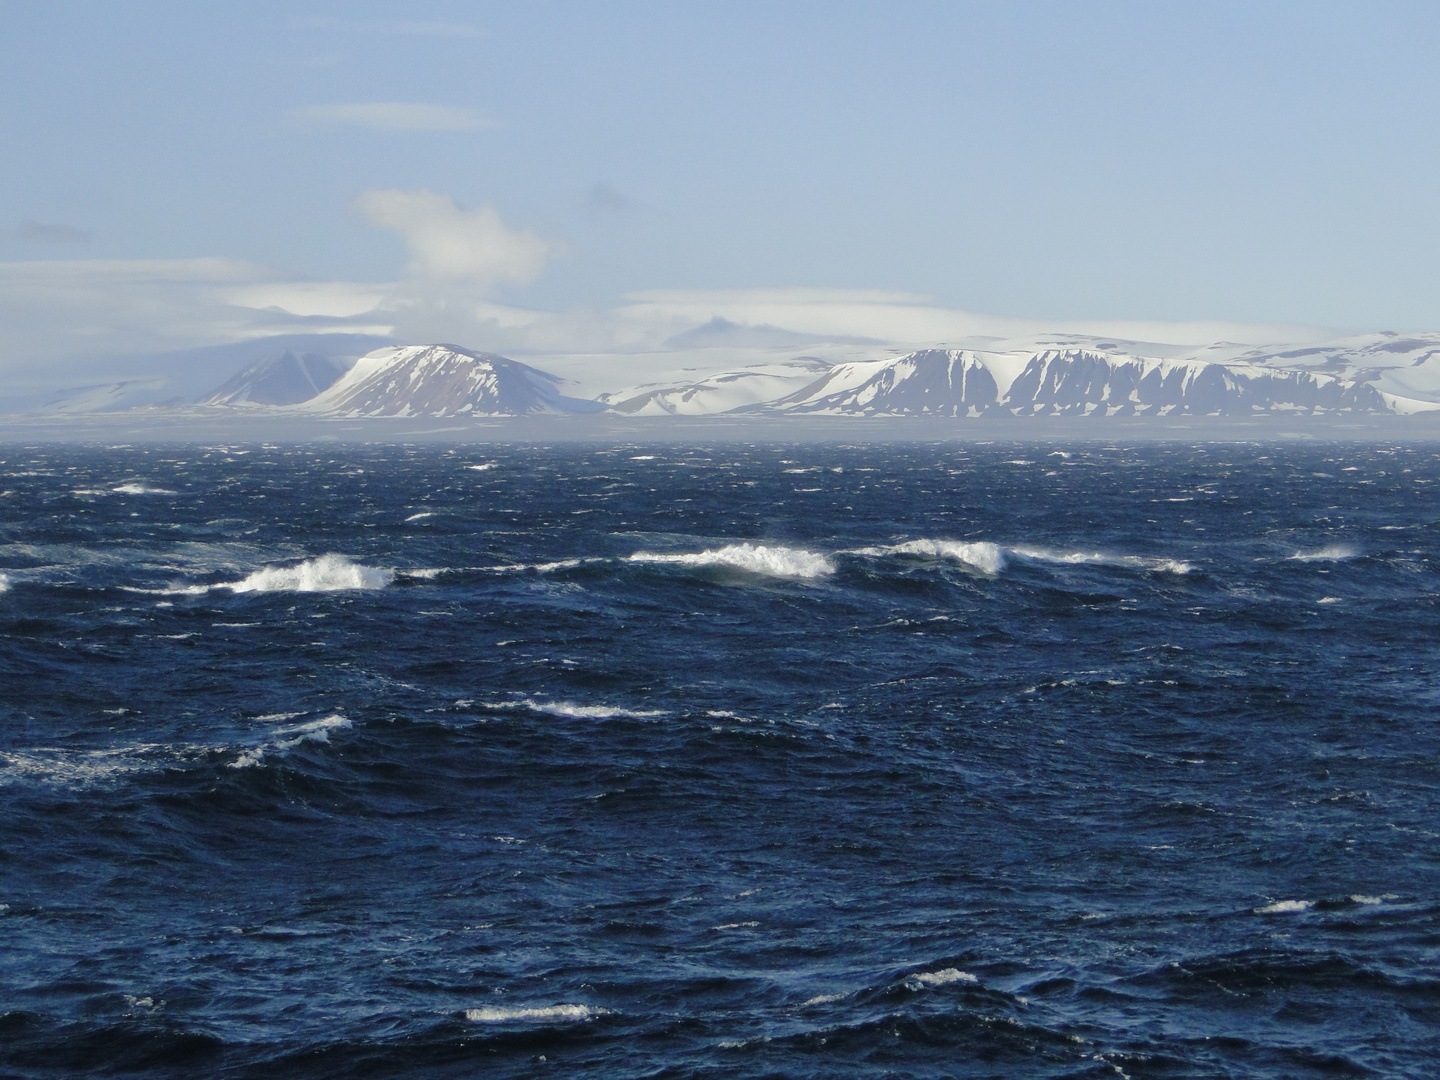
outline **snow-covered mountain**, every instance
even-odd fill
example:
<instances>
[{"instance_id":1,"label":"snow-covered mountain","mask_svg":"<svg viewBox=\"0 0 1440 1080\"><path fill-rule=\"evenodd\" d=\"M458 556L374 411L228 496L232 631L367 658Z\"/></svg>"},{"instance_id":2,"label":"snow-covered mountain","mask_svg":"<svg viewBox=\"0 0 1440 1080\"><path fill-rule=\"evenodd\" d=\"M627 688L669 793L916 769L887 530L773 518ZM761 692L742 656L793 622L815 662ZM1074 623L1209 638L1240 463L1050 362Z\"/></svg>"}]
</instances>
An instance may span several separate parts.
<instances>
[{"instance_id":1,"label":"snow-covered mountain","mask_svg":"<svg viewBox=\"0 0 1440 1080\"><path fill-rule=\"evenodd\" d=\"M799 413L856 414L922 414L956 416L973 416L992 411L1001 398L996 375L974 352L950 350L925 350L890 359L844 363L836 366L807 386L768 404L769 409Z\"/></svg>"},{"instance_id":2,"label":"snow-covered mountain","mask_svg":"<svg viewBox=\"0 0 1440 1080\"><path fill-rule=\"evenodd\" d=\"M347 371L352 361L316 352L299 352L287 350L280 354L265 358L243 369L201 401L201 405L216 406L263 405L290 405L309 400L330 387Z\"/></svg>"},{"instance_id":3,"label":"snow-covered mountain","mask_svg":"<svg viewBox=\"0 0 1440 1080\"><path fill-rule=\"evenodd\" d=\"M1212 346L1201 355L1218 359L1220 354L1232 362L1256 364L1269 367L1319 372L1373 385L1379 390L1397 396L1432 402L1440 401L1440 333L1401 334L1394 332L1379 332L1300 346L1260 349L1242 349L1222 343Z\"/></svg>"},{"instance_id":4,"label":"snow-covered mountain","mask_svg":"<svg viewBox=\"0 0 1440 1080\"><path fill-rule=\"evenodd\" d=\"M1166 415L1174 414L1237 415L1274 411L1321 413L1338 411L1365 412L1413 411L1367 384L1327 374L1271 368L1253 364L1222 364L1203 361L1118 357L1077 349L1052 349L1036 354L1011 384L1000 407L1017 415L1039 414Z\"/></svg>"},{"instance_id":5,"label":"snow-covered mountain","mask_svg":"<svg viewBox=\"0 0 1440 1080\"><path fill-rule=\"evenodd\" d=\"M649 384L603 394L596 400L616 412L632 415L709 415L772 402L813 383L817 375L829 370L831 365L817 357L801 356L784 362L759 365L752 369L724 372L681 384Z\"/></svg>"},{"instance_id":6,"label":"snow-covered mountain","mask_svg":"<svg viewBox=\"0 0 1440 1080\"><path fill-rule=\"evenodd\" d=\"M1279 367L1279 355L1268 362L1135 356L1113 343L1105 343L1109 351L1071 346L1044 348L1029 353L925 349L885 359L840 363L809 384L776 399L731 406L736 411L849 415L1016 416L1061 415L1138 416L1197 415L1233 416L1269 412L1304 413L1408 413L1440 408L1440 404L1380 390L1371 383L1326 371ZM665 401L683 394L691 412L701 412L708 400L693 391L704 383L651 391L648 401ZM725 379L739 380L745 373L728 373ZM1433 355L1440 358L1439 341Z\"/></svg>"},{"instance_id":7,"label":"snow-covered mountain","mask_svg":"<svg viewBox=\"0 0 1440 1080\"><path fill-rule=\"evenodd\" d=\"M481 415L514 416L538 413L600 411L604 405L560 395L559 378L503 356L469 351L453 345L431 344L379 349L359 359L354 366L326 390L297 407L302 411L350 417L467 416Z\"/></svg>"},{"instance_id":8,"label":"snow-covered mountain","mask_svg":"<svg viewBox=\"0 0 1440 1080\"><path fill-rule=\"evenodd\" d=\"M224 396L232 403L271 404L304 400L318 391L308 383L319 380L325 364L342 371L361 355L394 342L370 334L310 333L272 336L235 343L168 352L62 361L34 373L35 390L28 393L0 393L0 411L77 414L148 409L182 408ZM286 353L299 357L315 378L298 382L287 396L283 391ZM249 396L237 380L250 383L254 390Z\"/></svg>"}]
</instances>

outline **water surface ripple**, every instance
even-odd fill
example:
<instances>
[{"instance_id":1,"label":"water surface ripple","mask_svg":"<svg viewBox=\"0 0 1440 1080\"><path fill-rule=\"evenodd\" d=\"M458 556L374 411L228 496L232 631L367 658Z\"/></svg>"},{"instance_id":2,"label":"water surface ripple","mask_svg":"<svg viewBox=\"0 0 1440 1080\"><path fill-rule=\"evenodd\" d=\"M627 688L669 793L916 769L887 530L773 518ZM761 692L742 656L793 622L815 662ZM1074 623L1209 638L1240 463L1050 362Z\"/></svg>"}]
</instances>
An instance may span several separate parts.
<instances>
[{"instance_id":1,"label":"water surface ripple","mask_svg":"<svg viewBox=\"0 0 1440 1080\"><path fill-rule=\"evenodd\" d=\"M657 446L0 448L0 1074L29 1078L118 1073L172 1077L1287 1077L1431 1077L1440 1048L1438 453L1435 448L1286 445Z\"/></svg>"}]
</instances>

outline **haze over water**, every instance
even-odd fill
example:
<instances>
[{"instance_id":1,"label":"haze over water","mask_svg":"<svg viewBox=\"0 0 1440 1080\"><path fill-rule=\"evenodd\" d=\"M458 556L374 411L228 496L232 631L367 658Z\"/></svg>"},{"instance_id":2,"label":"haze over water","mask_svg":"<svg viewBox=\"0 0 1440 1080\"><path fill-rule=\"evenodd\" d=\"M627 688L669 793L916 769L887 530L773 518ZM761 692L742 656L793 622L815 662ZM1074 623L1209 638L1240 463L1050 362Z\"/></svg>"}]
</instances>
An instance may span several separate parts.
<instances>
[{"instance_id":1,"label":"haze over water","mask_svg":"<svg viewBox=\"0 0 1440 1080\"><path fill-rule=\"evenodd\" d=\"M26 1079L116 1071L163 1077L756 1076L1429 1076L1437 1053L1437 635L1436 448L1339 445L895 445L3 448L0 471L0 1071Z\"/></svg>"}]
</instances>

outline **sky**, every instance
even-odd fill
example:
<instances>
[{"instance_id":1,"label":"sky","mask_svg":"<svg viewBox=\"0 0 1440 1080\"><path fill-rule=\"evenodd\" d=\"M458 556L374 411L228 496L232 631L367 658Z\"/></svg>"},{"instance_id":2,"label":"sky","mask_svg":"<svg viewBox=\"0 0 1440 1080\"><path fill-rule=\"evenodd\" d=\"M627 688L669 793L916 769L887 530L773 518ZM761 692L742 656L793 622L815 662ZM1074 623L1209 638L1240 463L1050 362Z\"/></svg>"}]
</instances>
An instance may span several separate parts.
<instances>
[{"instance_id":1,"label":"sky","mask_svg":"<svg viewBox=\"0 0 1440 1080\"><path fill-rule=\"evenodd\" d=\"M1029 319L1281 323L1348 329L1440 329L1440 6L1430 2L912 2L540 3L24 3L0 0L0 371L13 372L60 358L189 347L299 330L357 330L522 352L640 349L709 315L759 323L793 307L853 313L832 326L863 334L873 309L890 332L909 310Z\"/></svg>"}]
</instances>

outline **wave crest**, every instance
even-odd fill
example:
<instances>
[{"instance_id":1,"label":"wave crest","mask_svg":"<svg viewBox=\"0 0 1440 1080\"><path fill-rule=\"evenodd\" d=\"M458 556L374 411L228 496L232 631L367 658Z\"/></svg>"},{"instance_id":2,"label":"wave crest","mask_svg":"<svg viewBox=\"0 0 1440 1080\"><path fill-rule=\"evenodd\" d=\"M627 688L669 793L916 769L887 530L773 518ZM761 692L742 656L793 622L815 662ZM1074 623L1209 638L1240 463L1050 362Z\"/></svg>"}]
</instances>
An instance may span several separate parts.
<instances>
[{"instance_id":1,"label":"wave crest","mask_svg":"<svg viewBox=\"0 0 1440 1080\"><path fill-rule=\"evenodd\" d=\"M131 482L112 487L111 491L118 494L135 495L176 495L177 491L156 487L152 487L143 483Z\"/></svg>"},{"instance_id":2,"label":"wave crest","mask_svg":"<svg viewBox=\"0 0 1440 1080\"><path fill-rule=\"evenodd\" d=\"M667 715L663 710L634 710L602 705L583 705L566 702L542 702L526 699L522 704L527 708L533 711L564 718L583 719L643 719L660 717Z\"/></svg>"},{"instance_id":3,"label":"wave crest","mask_svg":"<svg viewBox=\"0 0 1440 1080\"><path fill-rule=\"evenodd\" d=\"M628 562L673 565L694 568L720 568L733 569L764 576L795 579L814 579L834 574L836 567L832 560L823 554L789 546L740 543L694 553L655 553L643 551L636 552L628 557Z\"/></svg>"},{"instance_id":4,"label":"wave crest","mask_svg":"<svg viewBox=\"0 0 1440 1080\"><path fill-rule=\"evenodd\" d=\"M954 983L969 984L978 984L979 980L975 975L955 968L948 968L936 971L916 973L907 978L904 983L907 988L913 991Z\"/></svg>"},{"instance_id":5,"label":"wave crest","mask_svg":"<svg viewBox=\"0 0 1440 1080\"><path fill-rule=\"evenodd\" d=\"M892 555L910 555L952 559L987 574L994 575L1003 571L1006 561L1006 549L995 543L986 541L957 541L926 539L922 538L897 544L856 549L853 554L877 557Z\"/></svg>"},{"instance_id":6,"label":"wave crest","mask_svg":"<svg viewBox=\"0 0 1440 1080\"><path fill-rule=\"evenodd\" d=\"M382 588L390 584L395 575L393 570L370 567L355 563L343 555L330 553L289 567L267 567L252 573L241 581L222 586L238 593L287 591L304 592L318 592Z\"/></svg>"},{"instance_id":7,"label":"wave crest","mask_svg":"<svg viewBox=\"0 0 1440 1080\"><path fill-rule=\"evenodd\" d=\"M961 541L924 538L895 544L854 549L849 554L877 557L907 555L955 560L972 569L992 576L1001 573L1011 558L1068 565L1098 565L1145 571L1186 574L1194 570L1191 563L1175 559L1112 554L1096 551L1075 550L1069 551L1025 545L1005 546L990 541Z\"/></svg>"},{"instance_id":8,"label":"wave crest","mask_svg":"<svg viewBox=\"0 0 1440 1080\"><path fill-rule=\"evenodd\" d=\"M1288 557L1287 561L1313 562L1318 561L1343 561L1357 557L1360 553L1358 549L1352 545L1344 544L1331 544L1313 551L1303 551L1297 552Z\"/></svg>"},{"instance_id":9,"label":"wave crest","mask_svg":"<svg viewBox=\"0 0 1440 1080\"><path fill-rule=\"evenodd\" d=\"M228 767L237 769L250 767L260 764L267 753L283 753L305 742L317 742L328 743L331 731L351 728L353 724L349 719L337 713L326 717L296 725L275 729L274 739L250 750L244 751Z\"/></svg>"},{"instance_id":10,"label":"wave crest","mask_svg":"<svg viewBox=\"0 0 1440 1080\"><path fill-rule=\"evenodd\" d=\"M602 1008L576 1004L561 1004L552 1006L510 1007L497 1006L466 1009L465 1016L468 1021L494 1023L521 1020L547 1020L584 1021L609 1012Z\"/></svg>"}]
</instances>

